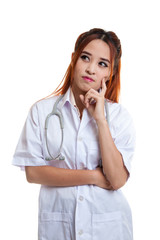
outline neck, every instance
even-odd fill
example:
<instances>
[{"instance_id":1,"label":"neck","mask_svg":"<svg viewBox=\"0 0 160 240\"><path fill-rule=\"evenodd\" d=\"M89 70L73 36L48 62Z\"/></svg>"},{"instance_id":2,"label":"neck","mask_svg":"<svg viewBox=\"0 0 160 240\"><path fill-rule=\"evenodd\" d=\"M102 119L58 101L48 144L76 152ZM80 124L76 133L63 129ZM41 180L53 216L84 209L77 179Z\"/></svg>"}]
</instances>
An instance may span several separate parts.
<instances>
[{"instance_id":1,"label":"neck","mask_svg":"<svg viewBox=\"0 0 160 240\"><path fill-rule=\"evenodd\" d=\"M82 117L82 113L84 108L85 108L79 96L81 94L85 95L83 94L85 93L81 93L74 90L74 88L72 88L72 90L75 100L76 105L78 108L80 112L80 116Z\"/></svg>"}]
</instances>

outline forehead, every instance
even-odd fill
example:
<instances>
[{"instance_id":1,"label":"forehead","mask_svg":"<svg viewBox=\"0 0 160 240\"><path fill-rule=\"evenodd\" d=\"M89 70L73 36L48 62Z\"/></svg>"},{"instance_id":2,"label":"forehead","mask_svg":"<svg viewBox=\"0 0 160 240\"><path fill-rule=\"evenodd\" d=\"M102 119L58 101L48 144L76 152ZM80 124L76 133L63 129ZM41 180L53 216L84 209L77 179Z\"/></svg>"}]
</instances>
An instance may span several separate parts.
<instances>
[{"instance_id":1,"label":"forehead","mask_svg":"<svg viewBox=\"0 0 160 240\"><path fill-rule=\"evenodd\" d=\"M87 44L83 50L84 51L86 51L95 56L101 58L105 58L110 59L110 49L108 44L102 40L100 39L97 39L93 40Z\"/></svg>"}]
</instances>

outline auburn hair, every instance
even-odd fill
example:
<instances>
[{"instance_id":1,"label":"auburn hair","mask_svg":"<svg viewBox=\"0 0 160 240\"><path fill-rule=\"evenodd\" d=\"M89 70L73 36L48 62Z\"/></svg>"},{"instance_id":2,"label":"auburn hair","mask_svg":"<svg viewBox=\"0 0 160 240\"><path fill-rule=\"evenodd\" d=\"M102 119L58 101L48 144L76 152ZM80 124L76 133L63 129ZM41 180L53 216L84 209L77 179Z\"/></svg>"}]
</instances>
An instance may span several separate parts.
<instances>
[{"instance_id":1,"label":"auburn hair","mask_svg":"<svg viewBox=\"0 0 160 240\"><path fill-rule=\"evenodd\" d=\"M110 51L111 70L110 77L109 81L106 82L107 90L105 95L105 99L106 98L114 102L118 102L119 101L120 89L120 80L121 58L122 52L121 48L121 44L120 41L115 33L111 31L106 31L102 29L98 28L94 28L90 30L81 34L77 39L74 50L73 56L70 64L61 82L55 90L50 96L52 95L56 95L65 94L70 86L72 81L75 67L76 64L78 59L86 45L93 40L98 39L100 39L108 44Z\"/></svg>"}]
</instances>

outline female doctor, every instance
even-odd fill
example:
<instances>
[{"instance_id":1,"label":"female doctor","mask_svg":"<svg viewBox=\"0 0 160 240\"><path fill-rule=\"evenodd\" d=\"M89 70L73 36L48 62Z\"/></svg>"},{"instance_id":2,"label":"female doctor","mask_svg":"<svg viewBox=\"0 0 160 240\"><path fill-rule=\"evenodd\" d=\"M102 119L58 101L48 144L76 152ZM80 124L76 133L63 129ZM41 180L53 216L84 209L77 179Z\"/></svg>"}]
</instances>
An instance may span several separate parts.
<instances>
[{"instance_id":1,"label":"female doctor","mask_svg":"<svg viewBox=\"0 0 160 240\"><path fill-rule=\"evenodd\" d=\"M82 34L77 39L72 57L71 62L68 68L61 87L57 88L51 96L36 103L32 107L29 113L13 158L13 164L25 169L27 182L41 184L39 200L39 221L38 240L77 240L81 239L90 240L129 240L133 239L132 232L132 220L130 208L125 198L120 189L126 182L130 173L130 164L134 152L135 140L135 133L132 120L129 114L118 102L120 86L121 45L119 40L115 33L96 28Z\"/></svg>"}]
</instances>

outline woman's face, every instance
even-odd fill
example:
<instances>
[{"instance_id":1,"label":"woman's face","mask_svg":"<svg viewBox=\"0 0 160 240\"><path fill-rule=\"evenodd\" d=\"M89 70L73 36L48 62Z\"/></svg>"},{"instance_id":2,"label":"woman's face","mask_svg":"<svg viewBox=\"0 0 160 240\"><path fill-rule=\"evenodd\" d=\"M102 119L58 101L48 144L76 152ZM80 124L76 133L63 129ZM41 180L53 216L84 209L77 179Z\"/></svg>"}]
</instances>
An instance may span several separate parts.
<instances>
[{"instance_id":1,"label":"woman's face","mask_svg":"<svg viewBox=\"0 0 160 240\"><path fill-rule=\"evenodd\" d=\"M99 39L95 39L88 43L80 55L75 66L73 77L72 88L74 94L82 94L86 93L89 89L94 88L92 89L98 90L101 86L102 79L108 80L110 75L110 70L111 66L110 59L110 49L107 43Z\"/></svg>"}]
</instances>

